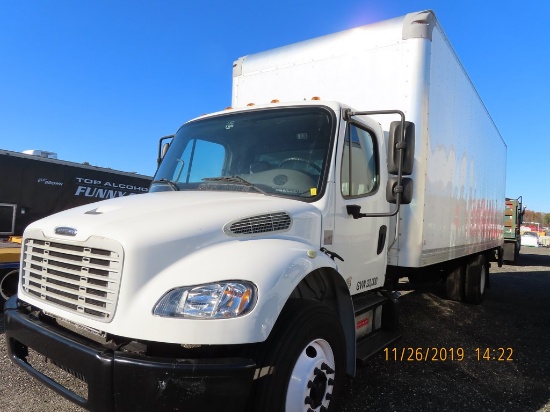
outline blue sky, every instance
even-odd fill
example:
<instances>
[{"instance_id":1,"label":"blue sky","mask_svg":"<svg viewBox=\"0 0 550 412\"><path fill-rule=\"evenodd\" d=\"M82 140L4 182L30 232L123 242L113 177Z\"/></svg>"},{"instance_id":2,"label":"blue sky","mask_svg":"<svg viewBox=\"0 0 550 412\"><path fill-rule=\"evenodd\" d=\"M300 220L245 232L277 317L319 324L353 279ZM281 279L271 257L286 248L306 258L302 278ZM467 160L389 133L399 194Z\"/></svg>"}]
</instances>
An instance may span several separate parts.
<instances>
[{"instance_id":1,"label":"blue sky","mask_svg":"<svg viewBox=\"0 0 550 412\"><path fill-rule=\"evenodd\" d=\"M231 103L232 62L241 56L424 9L433 9L508 146L506 196L522 196L529 210L550 212L549 156L550 140L548 135L550 54L547 40L550 3L544 0L525 2L498 0L423 1L419 0L327 1L323 0L233 1L117 0L0 0L0 149L15 151L39 149L57 152L60 159L152 175L156 168L157 143L161 136L174 133L183 122L201 114L223 109Z\"/></svg>"}]
</instances>

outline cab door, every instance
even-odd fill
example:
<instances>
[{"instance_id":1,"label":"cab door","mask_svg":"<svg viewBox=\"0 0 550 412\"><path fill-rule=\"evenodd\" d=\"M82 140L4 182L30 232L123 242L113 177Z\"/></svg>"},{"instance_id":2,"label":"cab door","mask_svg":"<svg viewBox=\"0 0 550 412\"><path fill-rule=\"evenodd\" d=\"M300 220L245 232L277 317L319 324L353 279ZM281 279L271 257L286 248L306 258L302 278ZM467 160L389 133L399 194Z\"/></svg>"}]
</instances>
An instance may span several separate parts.
<instances>
[{"instance_id":1,"label":"cab door","mask_svg":"<svg viewBox=\"0 0 550 412\"><path fill-rule=\"evenodd\" d=\"M335 216L332 248L343 258L343 262L338 261L339 270L346 280L352 295L383 286L387 262L388 239L393 237L389 232L389 217L367 217L355 219L348 213L347 206L359 206L361 213L388 213L390 206L386 199L385 184L387 177L387 168L384 154L386 149L380 125L372 119L361 117L361 121L346 122L337 146L336 161L336 173Z\"/></svg>"}]
</instances>

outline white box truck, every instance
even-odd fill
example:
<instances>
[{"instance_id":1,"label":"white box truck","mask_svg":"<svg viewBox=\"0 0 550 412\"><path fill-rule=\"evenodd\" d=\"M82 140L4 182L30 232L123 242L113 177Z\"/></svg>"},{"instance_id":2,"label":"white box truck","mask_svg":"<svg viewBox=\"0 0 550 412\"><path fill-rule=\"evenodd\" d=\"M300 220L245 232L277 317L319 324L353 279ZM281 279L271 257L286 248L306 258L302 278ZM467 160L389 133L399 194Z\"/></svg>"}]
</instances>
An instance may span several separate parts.
<instances>
[{"instance_id":1,"label":"white box truck","mask_svg":"<svg viewBox=\"0 0 550 412\"><path fill-rule=\"evenodd\" d=\"M32 224L24 233L19 294L5 304L5 332L11 360L60 394L90 410L334 411L346 375L354 376L357 360L363 361L398 338L397 297L392 287L397 277L441 276L451 299L480 304L488 285L490 261L502 253L506 146L436 19L433 12L425 11L240 58L234 64L232 108L186 122L171 139L162 138L159 147L160 165L148 195L110 200L57 214ZM29 361L29 353L37 352L82 380L88 388L85 397L49 377Z\"/></svg>"}]
</instances>

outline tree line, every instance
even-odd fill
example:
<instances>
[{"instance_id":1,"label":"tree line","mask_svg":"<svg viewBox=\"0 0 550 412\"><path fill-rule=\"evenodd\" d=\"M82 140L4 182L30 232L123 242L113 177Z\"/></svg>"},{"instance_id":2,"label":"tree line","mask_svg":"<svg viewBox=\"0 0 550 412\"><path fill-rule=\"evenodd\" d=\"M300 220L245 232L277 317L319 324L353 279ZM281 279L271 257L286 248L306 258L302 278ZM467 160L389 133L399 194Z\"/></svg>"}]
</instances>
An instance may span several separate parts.
<instances>
[{"instance_id":1,"label":"tree line","mask_svg":"<svg viewBox=\"0 0 550 412\"><path fill-rule=\"evenodd\" d=\"M526 209L524 215L523 222L527 223L528 222L538 223L542 226L546 227L550 226L550 213L538 212Z\"/></svg>"}]
</instances>

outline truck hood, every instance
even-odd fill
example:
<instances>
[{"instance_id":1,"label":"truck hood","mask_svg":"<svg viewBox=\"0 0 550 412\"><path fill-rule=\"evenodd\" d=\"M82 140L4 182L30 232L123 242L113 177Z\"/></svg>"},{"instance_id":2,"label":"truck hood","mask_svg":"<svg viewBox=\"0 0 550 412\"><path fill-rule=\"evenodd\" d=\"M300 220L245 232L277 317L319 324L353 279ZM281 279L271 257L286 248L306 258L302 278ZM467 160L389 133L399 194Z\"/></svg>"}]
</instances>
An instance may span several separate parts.
<instances>
[{"instance_id":1,"label":"truck hood","mask_svg":"<svg viewBox=\"0 0 550 412\"><path fill-rule=\"evenodd\" d=\"M315 245L320 245L320 226L321 213L313 205L295 200L273 197L253 193L213 192L160 192L136 195L108 200L79 207L56 214L31 224L27 230L41 230L48 239L83 242L93 236L107 238L117 241L124 247L129 246L139 249L151 247L155 245L183 242L181 252L185 249L196 249L226 240L243 239L264 236L282 236Z\"/></svg>"}]
</instances>

